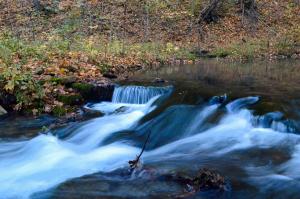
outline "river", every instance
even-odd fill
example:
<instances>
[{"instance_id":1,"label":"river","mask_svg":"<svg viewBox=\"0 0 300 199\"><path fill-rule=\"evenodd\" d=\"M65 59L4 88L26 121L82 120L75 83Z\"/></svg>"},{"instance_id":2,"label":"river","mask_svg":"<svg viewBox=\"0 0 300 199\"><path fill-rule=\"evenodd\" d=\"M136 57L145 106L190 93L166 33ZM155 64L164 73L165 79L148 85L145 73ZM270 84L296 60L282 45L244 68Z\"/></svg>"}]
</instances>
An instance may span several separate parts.
<instances>
[{"instance_id":1,"label":"river","mask_svg":"<svg viewBox=\"0 0 300 199\"><path fill-rule=\"evenodd\" d=\"M49 116L42 116L38 118L10 117L0 120L0 199L85 198L173 198L183 192L184 188L177 183L153 176L160 176L177 173L192 176L201 168L212 168L225 176L227 187L226 191L201 191L189 198L300 198L300 64L296 61L242 63L226 63L215 61L202 61L195 65L166 66L133 74L129 80L119 82L114 92L112 101L85 105L87 108L103 112L103 116L83 122L74 122L65 127L45 133L40 132L42 126L51 124L54 120ZM145 170L136 174L128 175L128 161L134 159L140 152L150 131L151 135L141 159ZM158 77L162 79L159 83L152 81ZM216 96L222 96L222 100Z\"/></svg>"}]
</instances>

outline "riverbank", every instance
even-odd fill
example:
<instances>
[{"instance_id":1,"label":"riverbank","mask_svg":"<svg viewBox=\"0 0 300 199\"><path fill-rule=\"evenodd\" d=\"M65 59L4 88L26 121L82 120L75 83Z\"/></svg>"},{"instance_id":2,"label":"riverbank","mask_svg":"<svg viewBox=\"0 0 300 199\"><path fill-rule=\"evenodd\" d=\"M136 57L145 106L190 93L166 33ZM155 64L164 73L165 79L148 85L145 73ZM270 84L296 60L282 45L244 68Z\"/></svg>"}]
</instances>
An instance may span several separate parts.
<instances>
[{"instance_id":1,"label":"riverbank","mask_svg":"<svg viewBox=\"0 0 300 199\"><path fill-rule=\"evenodd\" d=\"M255 1L255 5L241 9L242 3L229 1L219 3L208 13L209 19L201 17L210 5L210 1L167 1L122 1L118 2L106 1L62 1L49 1L38 1L38 6L30 1L18 2L11 4L0 2L0 29L0 104L9 111L15 111L31 114L49 113L59 116L74 112L79 106L88 101L109 98L107 91L111 89L115 81L128 78L132 72L142 69L152 70L163 65L180 65L196 63L200 60L208 58L242 62L257 60L299 59L300 52L299 48L300 34L298 14L300 10L299 3L293 0L285 1L271 2L264 0ZM90 98L96 93L96 97Z\"/></svg>"},{"instance_id":2,"label":"riverbank","mask_svg":"<svg viewBox=\"0 0 300 199\"><path fill-rule=\"evenodd\" d=\"M45 113L63 118L67 121L77 118L82 118L78 111L85 103L89 102L110 101L115 87L115 82L130 80L132 75L141 70L145 71L150 70L156 70L164 66L185 67L185 65L200 65L209 60L222 63L242 64L254 62L253 61L275 63L279 60L284 60L288 57L279 57L275 59L268 60L261 58L249 61L241 59L204 57L200 59L178 59L168 60L164 62L151 62L147 64L121 65L112 66L107 70L102 70L97 67L82 62L83 66L79 66L78 69L72 71L73 65L69 65L65 64L73 62L65 59L60 63L61 65L45 68L36 67L33 69L26 67L32 67L29 65L21 67L19 71L12 70L11 66L1 73L3 78L0 82L2 86L2 91L0 95L0 101L3 107L9 112L16 112L27 115L37 115ZM149 81L160 86L158 84L166 81L158 76ZM77 61L81 58L77 58ZM9 86L13 86L11 89Z\"/></svg>"}]
</instances>

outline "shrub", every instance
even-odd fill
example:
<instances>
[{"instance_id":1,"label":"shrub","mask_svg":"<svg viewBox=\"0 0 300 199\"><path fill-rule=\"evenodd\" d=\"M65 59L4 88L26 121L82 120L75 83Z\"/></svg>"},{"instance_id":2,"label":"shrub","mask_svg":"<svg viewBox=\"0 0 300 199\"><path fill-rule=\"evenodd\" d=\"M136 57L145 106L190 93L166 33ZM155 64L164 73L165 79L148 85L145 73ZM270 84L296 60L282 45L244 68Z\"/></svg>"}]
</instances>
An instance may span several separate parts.
<instances>
[{"instance_id":1,"label":"shrub","mask_svg":"<svg viewBox=\"0 0 300 199\"><path fill-rule=\"evenodd\" d=\"M19 110L31 107L31 106L38 107L42 105L42 98L44 94L42 86L37 81L32 78L31 74L23 70L22 69L19 65L13 65L9 67L6 66L2 64L1 67L2 75L0 80L1 82L0 86L1 85L3 85L3 88L0 88L5 90L5 92L15 95L17 100L17 104L15 105L14 109Z\"/></svg>"}]
</instances>

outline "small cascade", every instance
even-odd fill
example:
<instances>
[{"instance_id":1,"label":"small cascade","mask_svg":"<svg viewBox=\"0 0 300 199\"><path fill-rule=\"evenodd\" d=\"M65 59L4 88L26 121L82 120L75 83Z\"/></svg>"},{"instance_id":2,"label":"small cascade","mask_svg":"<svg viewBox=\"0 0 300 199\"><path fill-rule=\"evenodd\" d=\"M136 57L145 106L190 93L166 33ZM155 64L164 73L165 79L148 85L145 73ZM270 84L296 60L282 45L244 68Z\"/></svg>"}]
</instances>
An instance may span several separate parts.
<instances>
[{"instance_id":1,"label":"small cascade","mask_svg":"<svg viewBox=\"0 0 300 199\"><path fill-rule=\"evenodd\" d=\"M257 103L259 101L259 97L255 96L251 96L249 97L241 98L233 101L226 105L226 107L228 111L228 112L232 113L238 111L242 108L247 106L250 105Z\"/></svg>"},{"instance_id":2,"label":"small cascade","mask_svg":"<svg viewBox=\"0 0 300 199\"><path fill-rule=\"evenodd\" d=\"M150 131L151 136L147 144L141 160L145 166L145 176L149 174L152 182L146 185L149 192L156 193L147 185L152 185L162 190L157 183L164 182L164 188L167 194L173 194L176 187L168 182L152 179L156 172L175 173L183 171L195 172L201 167L213 166L223 171L228 178L235 178L248 185L260 191L264 195L280 188L279 192L284 196L294 190L291 196L300 195L299 171L300 165L300 135L294 132L293 128L296 121L286 119L281 112L271 112L264 115L254 115L254 111L246 107L258 102L259 97L250 97L240 98L233 101L227 101L226 95L213 97L208 102L201 104L173 104L165 109L161 110L159 100L165 100L172 91L172 87L121 86L115 89L112 102L102 102L86 107L104 113L102 117L96 118L77 124L76 128L59 129L65 136L59 137L53 132L41 134L29 140L0 141L0 199L20 199L43 198L45 193L52 194L60 185L73 179L83 179L85 185L92 184L89 177L97 174L97 182L103 182L110 186L107 191L94 185L89 186L94 191L88 194L104 194L96 197L117 197L136 198L136 192L148 196L143 189L138 189L139 184L143 187L146 179L127 180L121 175L126 175L128 168L128 161L134 159L140 152ZM142 120L155 109L159 113L155 116ZM127 187L131 191L123 191L121 182ZM81 190L71 187L77 195ZM112 171L116 174L119 178L111 175ZM179 193L183 187L178 187ZM74 198L71 194L67 198ZM167 190L168 186L173 189ZM48 198L58 198L54 196Z\"/></svg>"},{"instance_id":3,"label":"small cascade","mask_svg":"<svg viewBox=\"0 0 300 199\"><path fill-rule=\"evenodd\" d=\"M294 123L292 122L294 121L288 120L283 118L283 114L280 112L271 112L261 116L257 116L253 117L252 122L253 125L258 127L265 128L271 128L276 131L283 132L295 133L296 132L296 128Z\"/></svg>"},{"instance_id":4,"label":"small cascade","mask_svg":"<svg viewBox=\"0 0 300 199\"><path fill-rule=\"evenodd\" d=\"M159 95L163 95L171 92L172 91L172 87L171 86L163 87L154 87L134 86L119 86L121 87L116 87L113 94L112 101L114 103L119 103L138 104L144 104L146 103L152 98Z\"/></svg>"}]
</instances>

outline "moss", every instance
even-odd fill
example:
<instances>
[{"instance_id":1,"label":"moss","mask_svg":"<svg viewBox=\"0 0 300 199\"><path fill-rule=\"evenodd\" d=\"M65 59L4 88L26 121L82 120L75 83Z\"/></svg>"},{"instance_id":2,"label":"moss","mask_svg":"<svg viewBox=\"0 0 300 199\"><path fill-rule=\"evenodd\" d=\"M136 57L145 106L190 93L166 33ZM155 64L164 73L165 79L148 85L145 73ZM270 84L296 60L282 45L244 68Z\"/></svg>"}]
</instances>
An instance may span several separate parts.
<instances>
[{"instance_id":1,"label":"moss","mask_svg":"<svg viewBox=\"0 0 300 199\"><path fill-rule=\"evenodd\" d=\"M76 94L74 95L60 95L58 96L58 100L62 102L67 105L78 105L82 103L83 101L83 99L81 95Z\"/></svg>"},{"instance_id":2,"label":"moss","mask_svg":"<svg viewBox=\"0 0 300 199\"><path fill-rule=\"evenodd\" d=\"M67 112L67 110L63 107L59 106L55 106L52 111L53 115L59 117L64 116Z\"/></svg>"},{"instance_id":3,"label":"moss","mask_svg":"<svg viewBox=\"0 0 300 199\"><path fill-rule=\"evenodd\" d=\"M50 82L58 84L60 84L64 81L63 80L62 78L54 77L50 79Z\"/></svg>"},{"instance_id":4,"label":"moss","mask_svg":"<svg viewBox=\"0 0 300 199\"><path fill-rule=\"evenodd\" d=\"M51 83L59 84L68 86L69 88L76 80L76 78L71 76L69 77L62 78L56 77L54 77L49 80Z\"/></svg>"},{"instance_id":5,"label":"moss","mask_svg":"<svg viewBox=\"0 0 300 199\"><path fill-rule=\"evenodd\" d=\"M100 68L100 69L102 73L108 72L109 69L113 67L109 64L105 63L102 63L97 66Z\"/></svg>"},{"instance_id":6,"label":"moss","mask_svg":"<svg viewBox=\"0 0 300 199\"><path fill-rule=\"evenodd\" d=\"M84 98L86 98L91 94L92 90L94 87L93 85L85 83L73 83L71 86L72 88L77 90L83 97Z\"/></svg>"}]
</instances>

